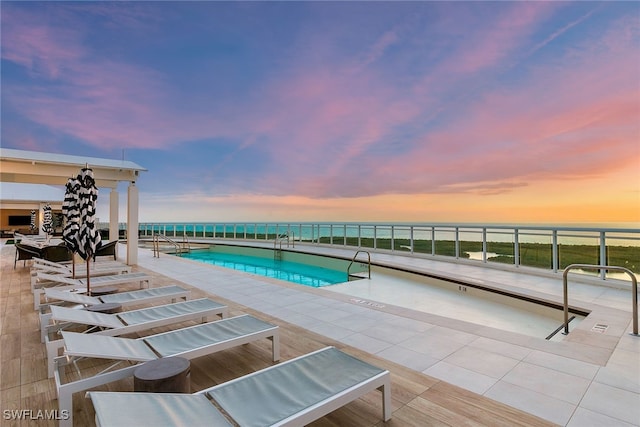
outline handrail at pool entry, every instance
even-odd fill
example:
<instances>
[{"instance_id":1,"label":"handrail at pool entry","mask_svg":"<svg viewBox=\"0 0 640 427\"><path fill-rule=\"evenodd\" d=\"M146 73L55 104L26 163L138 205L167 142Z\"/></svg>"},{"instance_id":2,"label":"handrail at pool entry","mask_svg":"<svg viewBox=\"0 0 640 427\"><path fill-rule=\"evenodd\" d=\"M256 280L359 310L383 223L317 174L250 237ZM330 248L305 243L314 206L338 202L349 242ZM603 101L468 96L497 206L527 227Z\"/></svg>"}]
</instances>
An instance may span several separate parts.
<instances>
[{"instance_id":1,"label":"handrail at pool entry","mask_svg":"<svg viewBox=\"0 0 640 427\"><path fill-rule=\"evenodd\" d=\"M363 253L367 254L368 258L367 264L368 268L368 278L371 279L371 256L369 252L360 250L355 253L347 269L347 277L351 277L350 270L352 265L356 260L358 254Z\"/></svg>"},{"instance_id":2,"label":"handrail at pool entry","mask_svg":"<svg viewBox=\"0 0 640 427\"><path fill-rule=\"evenodd\" d=\"M581 264L571 264L564 269L563 276L564 309L564 333L566 336L569 332L568 307L568 281L567 279L569 271L573 269L585 269L612 270L626 273L631 277L632 285L632 306L633 328L633 335L638 336L638 312L637 289L637 280L633 272L625 267L601 265Z\"/></svg>"},{"instance_id":3,"label":"handrail at pool entry","mask_svg":"<svg viewBox=\"0 0 640 427\"><path fill-rule=\"evenodd\" d=\"M158 233L153 233L153 251L154 257L159 257L160 253L159 241L161 239L169 243L174 245L176 249L176 253L179 257L181 255L184 248L178 243L171 239L166 236L166 235ZM186 251L190 251L189 243L185 235L183 239L186 246Z\"/></svg>"}]
</instances>

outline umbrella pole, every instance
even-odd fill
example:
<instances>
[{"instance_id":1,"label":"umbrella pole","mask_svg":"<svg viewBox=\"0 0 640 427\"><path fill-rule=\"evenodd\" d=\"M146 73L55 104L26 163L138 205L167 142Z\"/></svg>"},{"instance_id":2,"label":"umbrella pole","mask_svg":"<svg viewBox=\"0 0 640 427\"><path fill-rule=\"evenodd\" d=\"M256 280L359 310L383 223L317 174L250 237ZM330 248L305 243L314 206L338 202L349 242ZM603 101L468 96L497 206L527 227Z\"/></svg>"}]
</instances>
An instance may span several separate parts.
<instances>
[{"instance_id":1,"label":"umbrella pole","mask_svg":"<svg viewBox=\"0 0 640 427\"><path fill-rule=\"evenodd\" d=\"M87 287L87 295L91 296L90 283L90 257L87 257L86 265L87 271L86 279Z\"/></svg>"}]
</instances>

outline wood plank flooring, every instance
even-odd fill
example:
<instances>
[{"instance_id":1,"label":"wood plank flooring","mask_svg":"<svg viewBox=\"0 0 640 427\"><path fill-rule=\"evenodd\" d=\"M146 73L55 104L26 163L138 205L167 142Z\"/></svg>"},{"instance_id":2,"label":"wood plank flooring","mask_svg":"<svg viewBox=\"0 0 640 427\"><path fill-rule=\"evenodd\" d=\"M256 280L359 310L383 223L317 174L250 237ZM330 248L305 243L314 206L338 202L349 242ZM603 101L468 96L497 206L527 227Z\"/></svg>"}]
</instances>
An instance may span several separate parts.
<instances>
[{"instance_id":1,"label":"wood plank flooring","mask_svg":"<svg viewBox=\"0 0 640 427\"><path fill-rule=\"evenodd\" d=\"M393 415L390 422L382 422L381 394L376 390L311 424L318 427L348 426L549 426L553 424L534 416L372 355L214 295L207 295L199 289L192 288L194 298L207 296L229 306L231 315L247 313L281 326L281 360L286 360L329 345L335 346L370 363L389 370L392 374L392 397ZM55 411L58 407L54 380L47 378L45 347L40 342L38 316L34 310L29 278L29 260L25 268L19 261L17 269L13 268L14 248L6 245L0 253L2 263L0 284L0 426L56 426L55 420L12 420L6 415L13 410L31 410L34 416L40 410ZM265 340L192 360L191 365L191 391L197 391L271 365L271 342ZM75 393L74 398L74 426L94 426L94 412L90 401L84 397L84 393ZM129 379L109 384L97 389L115 391L133 391L133 380ZM135 267L133 271L144 271L154 276L153 287L177 282L154 272ZM170 328L156 328L154 333ZM100 369L99 363L93 369Z\"/></svg>"}]
</instances>

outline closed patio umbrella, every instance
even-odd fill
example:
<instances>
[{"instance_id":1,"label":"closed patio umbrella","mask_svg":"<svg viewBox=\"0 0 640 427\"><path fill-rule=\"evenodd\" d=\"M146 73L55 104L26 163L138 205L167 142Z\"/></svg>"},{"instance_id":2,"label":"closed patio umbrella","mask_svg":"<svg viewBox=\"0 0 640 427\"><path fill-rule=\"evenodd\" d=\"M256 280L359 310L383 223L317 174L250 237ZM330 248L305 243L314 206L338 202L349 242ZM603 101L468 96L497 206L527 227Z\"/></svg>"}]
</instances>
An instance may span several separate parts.
<instances>
[{"instance_id":1,"label":"closed patio umbrella","mask_svg":"<svg viewBox=\"0 0 640 427\"><path fill-rule=\"evenodd\" d=\"M31 217L30 228L31 232L35 232L36 228L36 212L35 210L31 210Z\"/></svg>"},{"instance_id":2,"label":"closed patio umbrella","mask_svg":"<svg viewBox=\"0 0 640 427\"><path fill-rule=\"evenodd\" d=\"M95 215L98 193L92 169L84 167L79 176L80 185L79 187L78 198L80 213L80 226L78 234L78 253L86 261L87 269L87 294L90 294L90 261L100 244L101 238L95 223Z\"/></svg>"},{"instance_id":3,"label":"closed patio umbrella","mask_svg":"<svg viewBox=\"0 0 640 427\"><path fill-rule=\"evenodd\" d=\"M42 229L47 235L52 234L53 230L52 223L53 225L53 219L52 217L51 206L48 204L44 206L43 211L43 220Z\"/></svg>"},{"instance_id":4,"label":"closed patio umbrella","mask_svg":"<svg viewBox=\"0 0 640 427\"><path fill-rule=\"evenodd\" d=\"M62 206L62 212L64 217L65 223L63 230L63 241L72 254L76 253L78 250L78 234L80 225L80 219L79 202L78 204L80 182L76 177L68 179L66 186L66 190L64 200ZM72 270L73 276L75 279L75 263L72 256Z\"/></svg>"}]
</instances>

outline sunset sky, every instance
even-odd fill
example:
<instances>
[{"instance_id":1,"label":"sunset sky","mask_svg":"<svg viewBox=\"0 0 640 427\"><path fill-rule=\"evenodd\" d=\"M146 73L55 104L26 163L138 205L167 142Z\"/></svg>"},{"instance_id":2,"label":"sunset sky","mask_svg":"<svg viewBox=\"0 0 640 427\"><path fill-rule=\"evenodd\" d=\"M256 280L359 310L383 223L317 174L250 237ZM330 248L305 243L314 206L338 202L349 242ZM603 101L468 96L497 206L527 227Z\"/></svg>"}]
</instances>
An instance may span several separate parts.
<instances>
[{"instance_id":1,"label":"sunset sky","mask_svg":"<svg viewBox=\"0 0 640 427\"><path fill-rule=\"evenodd\" d=\"M640 2L205 2L1 2L1 147L135 161L148 170L139 179L141 221L359 221L558 223L581 222L640 222ZM107 189L97 211L108 212ZM126 185L119 189L126 207Z\"/></svg>"}]
</instances>

